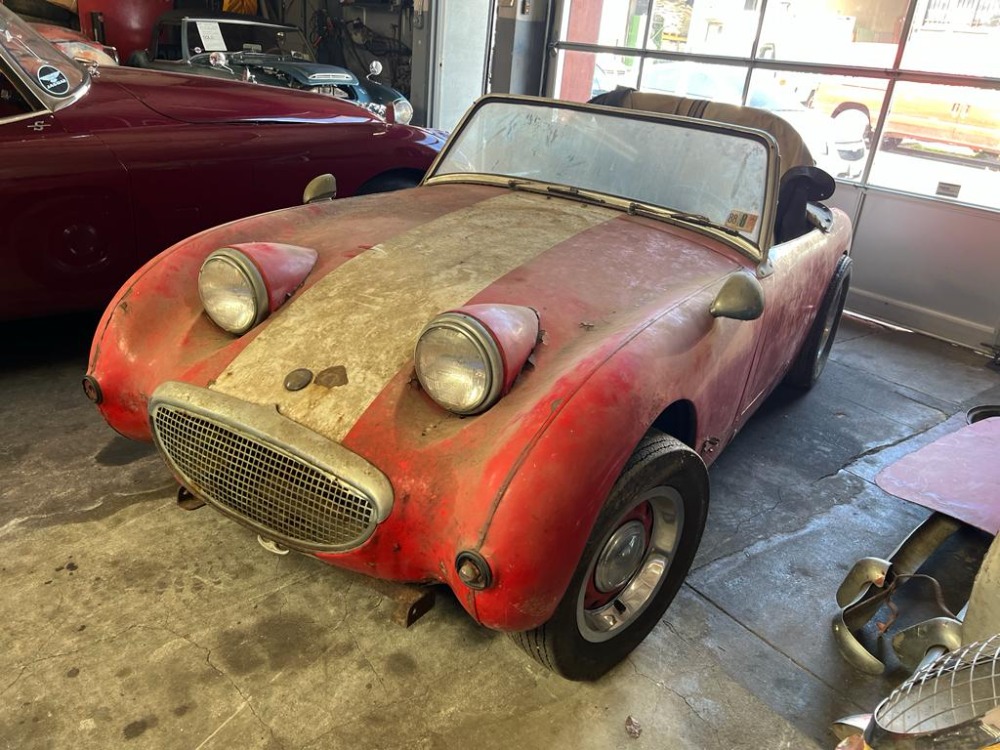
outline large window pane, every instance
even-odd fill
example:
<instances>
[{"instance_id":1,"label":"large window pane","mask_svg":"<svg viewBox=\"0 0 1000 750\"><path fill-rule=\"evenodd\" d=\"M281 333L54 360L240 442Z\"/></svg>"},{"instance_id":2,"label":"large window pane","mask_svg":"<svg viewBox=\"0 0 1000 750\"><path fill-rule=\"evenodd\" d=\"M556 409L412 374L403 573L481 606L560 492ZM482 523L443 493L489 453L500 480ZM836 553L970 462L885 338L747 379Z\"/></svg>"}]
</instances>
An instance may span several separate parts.
<instances>
[{"instance_id":1,"label":"large window pane","mask_svg":"<svg viewBox=\"0 0 1000 750\"><path fill-rule=\"evenodd\" d=\"M672 61L647 59L644 65L640 83L640 90L737 104L741 103L746 75L746 67L698 63L691 61Z\"/></svg>"},{"instance_id":2,"label":"large window pane","mask_svg":"<svg viewBox=\"0 0 1000 750\"><path fill-rule=\"evenodd\" d=\"M996 208L1000 208L1000 92L982 89L901 82L896 85L883 134L882 144L875 158L870 178L870 184Z\"/></svg>"},{"instance_id":3,"label":"large window pane","mask_svg":"<svg viewBox=\"0 0 1000 750\"><path fill-rule=\"evenodd\" d=\"M583 102L599 94L614 90L617 86L636 87L638 77L639 57L626 57L605 53L594 53L574 51L563 51L559 53L557 86L555 93L556 98Z\"/></svg>"},{"instance_id":4,"label":"large window pane","mask_svg":"<svg viewBox=\"0 0 1000 750\"><path fill-rule=\"evenodd\" d=\"M768 3L758 48L758 58L877 67L891 67L895 59L908 0L785 0Z\"/></svg>"},{"instance_id":5,"label":"large window pane","mask_svg":"<svg viewBox=\"0 0 1000 750\"><path fill-rule=\"evenodd\" d=\"M649 9L651 0L571 0L567 16L565 32L562 37L566 41L616 47L641 47L643 36L646 31Z\"/></svg>"},{"instance_id":6,"label":"large window pane","mask_svg":"<svg viewBox=\"0 0 1000 750\"><path fill-rule=\"evenodd\" d=\"M834 175L847 179L856 179L860 177L872 143L873 132L883 106L887 84L885 80L835 76L815 76L811 91L804 100L811 109L831 119L832 139L839 156L850 163L844 173Z\"/></svg>"},{"instance_id":7,"label":"large window pane","mask_svg":"<svg viewBox=\"0 0 1000 750\"><path fill-rule=\"evenodd\" d=\"M904 68L936 72L942 72L1000 78L1000 0L926 0L918 5L902 62Z\"/></svg>"},{"instance_id":8,"label":"large window pane","mask_svg":"<svg viewBox=\"0 0 1000 750\"><path fill-rule=\"evenodd\" d=\"M727 3L716 0L653 0L650 28L646 46L650 49L728 56L750 57L759 22L759 0L731 0Z\"/></svg>"},{"instance_id":9,"label":"large window pane","mask_svg":"<svg viewBox=\"0 0 1000 750\"><path fill-rule=\"evenodd\" d=\"M746 104L771 111L790 123L802 136L818 166L837 178L856 180L862 175L867 154L866 143L866 129L863 124L848 123L839 115L834 117L832 112L814 107L815 91L829 87L829 81L820 76L786 71L756 70L752 76Z\"/></svg>"}]
</instances>

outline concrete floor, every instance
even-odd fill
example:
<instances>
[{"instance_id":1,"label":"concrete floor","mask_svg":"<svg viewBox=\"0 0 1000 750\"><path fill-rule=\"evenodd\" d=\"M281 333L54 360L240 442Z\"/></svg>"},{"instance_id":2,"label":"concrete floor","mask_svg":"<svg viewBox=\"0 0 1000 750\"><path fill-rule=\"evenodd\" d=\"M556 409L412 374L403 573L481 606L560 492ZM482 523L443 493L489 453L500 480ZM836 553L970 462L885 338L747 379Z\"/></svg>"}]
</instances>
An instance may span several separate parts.
<instances>
[{"instance_id":1,"label":"concrete floor","mask_svg":"<svg viewBox=\"0 0 1000 750\"><path fill-rule=\"evenodd\" d=\"M261 550L252 534L206 508L191 514L176 508L172 478L150 449L113 435L78 387L94 320L84 318L4 326L6 360L0 373L0 699L0 746L7 748L512 748L832 748L827 726L834 717L871 708L900 678L899 673L873 679L854 672L839 658L828 631L836 588L852 561L867 554L888 554L926 512L884 494L871 481L882 466L961 424L967 407L1000 399L1000 377L979 356L929 339L850 321L844 325L821 383L807 395L778 390L713 468L713 506L695 569L661 624L628 660L597 684L571 684L540 669L502 635L478 628L448 595L415 627L405 630L387 620L389 605L367 580L299 556L277 557ZM642 726L637 740L625 732L629 715Z\"/></svg>"}]
</instances>

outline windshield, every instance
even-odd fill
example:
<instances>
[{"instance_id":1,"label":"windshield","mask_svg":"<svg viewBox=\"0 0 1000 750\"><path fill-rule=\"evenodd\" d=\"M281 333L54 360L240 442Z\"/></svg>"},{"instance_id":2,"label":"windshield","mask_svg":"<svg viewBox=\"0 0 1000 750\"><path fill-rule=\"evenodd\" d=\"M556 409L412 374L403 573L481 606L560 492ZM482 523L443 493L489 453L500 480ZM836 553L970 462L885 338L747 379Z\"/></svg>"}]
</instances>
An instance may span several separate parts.
<instances>
[{"instance_id":1,"label":"windshield","mask_svg":"<svg viewBox=\"0 0 1000 750\"><path fill-rule=\"evenodd\" d=\"M64 98L72 95L86 82L85 71L77 64L59 52L55 47L8 9L0 4L0 45L14 63L38 90L51 97Z\"/></svg>"},{"instance_id":2,"label":"windshield","mask_svg":"<svg viewBox=\"0 0 1000 750\"><path fill-rule=\"evenodd\" d=\"M310 47L302 32L293 27L282 27L249 22L206 20L193 20L186 23L188 51L193 55L217 51L222 52L260 54L287 56L306 61L313 61L313 56Z\"/></svg>"},{"instance_id":3,"label":"windshield","mask_svg":"<svg viewBox=\"0 0 1000 750\"><path fill-rule=\"evenodd\" d=\"M96 64L99 66L112 67L118 64L110 55L92 45L86 43L73 40L59 41L54 43L65 55L75 60Z\"/></svg>"},{"instance_id":4,"label":"windshield","mask_svg":"<svg viewBox=\"0 0 1000 750\"><path fill-rule=\"evenodd\" d=\"M737 231L742 237L759 244L767 185L768 149L763 141L747 133L718 126L654 119L626 111L616 115L553 101L487 100L475 109L471 117L451 140L432 176L463 174L511 177L585 190L679 212L702 215L715 225Z\"/></svg>"}]
</instances>

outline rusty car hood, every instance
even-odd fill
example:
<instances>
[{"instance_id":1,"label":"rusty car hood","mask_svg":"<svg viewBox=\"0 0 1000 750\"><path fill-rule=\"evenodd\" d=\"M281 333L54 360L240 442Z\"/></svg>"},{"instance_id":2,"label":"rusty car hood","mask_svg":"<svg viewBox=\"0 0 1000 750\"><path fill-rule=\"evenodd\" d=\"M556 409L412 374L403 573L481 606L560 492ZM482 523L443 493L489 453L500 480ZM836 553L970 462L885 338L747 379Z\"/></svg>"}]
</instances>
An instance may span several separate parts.
<instances>
[{"instance_id":1,"label":"rusty car hood","mask_svg":"<svg viewBox=\"0 0 1000 750\"><path fill-rule=\"evenodd\" d=\"M135 274L105 313L100 329L113 330L116 341L103 342L100 332L91 353L91 375L116 380L120 390L101 405L109 421L130 438L150 439L144 406L159 383L170 379L209 387L254 403L275 405L285 415L330 438L344 441L359 423L378 413L375 401L402 399L411 380L413 347L421 329L434 315L467 304L500 303L527 306L539 311L543 336L534 356L535 367L501 403L529 390L523 384L595 366L583 360L602 357L601 347L612 349L654 319L672 313L683 331L678 346L693 346L685 337L706 335L708 299L695 314L674 309L742 265L732 249L697 232L598 206L486 186L436 185L392 193L392 212L386 212L386 196L353 198L274 212L208 230L170 249ZM212 249L236 243L266 240L318 250L319 262L294 297L255 329L236 339L220 329L203 313L197 290L198 269ZM319 373L334 368L346 370L347 383L334 389L314 386L292 393L282 387L286 374L300 367ZM131 340L130 358L157 364L140 369L101 355L101 348ZM420 419L459 423L424 397L405 405L426 411ZM694 328L681 319L688 314L699 320Z\"/></svg>"},{"instance_id":2,"label":"rusty car hood","mask_svg":"<svg viewBox=\"0 0 1000 750\"><path fill-rule=\"evenodd\" d=\"M116 86L155 112L175 120L192 123L259 122L320 122L347 121L368 122L378 118L359 107L328 96L267 86L241 83L202 76L118 67L102 69L97 81L100 87Z\"/></svg>"},{"instance_id":3,"label":"rusty car hood","mask_svg":"<svg viewBox=\"0 0 1000 750\"><path fill-rule=\"evenodd\" d=\"M546 336L537 353L538 366L566 367L565 358L584 355L606 339L620 338L727 274L736 264L693 234L605 207L523 193L493 190L484 199L436 217L363 248L317 248L325 256L309 287L274 317L215 380L214 389L251 402L276 405L281 413L340 443L393 380L396 391L412 372L413 348L422 328L437 314L468 304L503 303L537 309ZM283 386L286 374L302 367L317 373L340 370L348 381L335 387L316 386L292 393ZM412 201L427 200L446 188L435 186L412 192Z\"/></svg>"}]
</instances>

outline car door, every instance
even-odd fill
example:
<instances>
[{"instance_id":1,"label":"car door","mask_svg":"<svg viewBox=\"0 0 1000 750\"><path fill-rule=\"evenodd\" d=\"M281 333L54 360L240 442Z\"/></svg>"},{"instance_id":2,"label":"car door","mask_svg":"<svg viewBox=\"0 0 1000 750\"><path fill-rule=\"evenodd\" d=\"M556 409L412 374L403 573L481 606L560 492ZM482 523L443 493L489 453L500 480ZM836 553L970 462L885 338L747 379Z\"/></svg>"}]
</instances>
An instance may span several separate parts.
<instances>
[{"instance_id":1,"label":"car door","mask_svg":"<svg viewBox=\"0 0 1000 750\"><path fill-rule=\"evenodd\" d=\"M0 59L0 186L0 261L5 271L0 276L0 318L25 317L104 305L135 266L132 216L124 168L96 135L74 128L72 133L62 125L62 114L82 105L87 95L57 112L48 109L26 84Z\"/></svg>"},{"instance_id":2,"label":"car door","mask_svg":"<svg viewBox=\"0 0 1000 750\"><path fill-rule=\"evenodd\" d=\"M814 318L832 271L830 241L819 229L772 247L767 257L773 272L761 280L764 289L765 307L763 319L763 334L753 365L737 420L740 427L772 390L779 377L785 373L798 352L809 329L807 323Z\"/></svg>"}]
</instances>

